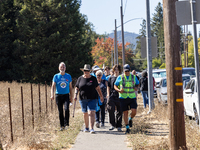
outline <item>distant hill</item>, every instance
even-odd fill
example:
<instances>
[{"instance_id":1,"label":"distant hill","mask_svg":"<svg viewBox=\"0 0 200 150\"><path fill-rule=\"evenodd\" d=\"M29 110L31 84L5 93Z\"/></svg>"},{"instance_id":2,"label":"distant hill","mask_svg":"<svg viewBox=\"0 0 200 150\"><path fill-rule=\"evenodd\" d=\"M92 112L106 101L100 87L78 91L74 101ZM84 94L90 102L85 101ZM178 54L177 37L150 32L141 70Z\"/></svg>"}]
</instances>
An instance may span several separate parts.
<instances>
[{"instance_id":1,"label":"distant hill","mask_svg":"<svg viewBox=\"0 0 200 150\"><path fill-rule=\"evenodd\" d=\"M128 42L134 45L133 49L135 49L137 44L136 41L137 41L136 37L140 35L139 34L128 32L124 32L124 39L125 43ZM118 42L120 42L121 44L122 40L121 31L119 31L117 32L117 36ZM109 36L110 38L114 38L114 33L110 33Z\"/></svg>"}]
</instances>

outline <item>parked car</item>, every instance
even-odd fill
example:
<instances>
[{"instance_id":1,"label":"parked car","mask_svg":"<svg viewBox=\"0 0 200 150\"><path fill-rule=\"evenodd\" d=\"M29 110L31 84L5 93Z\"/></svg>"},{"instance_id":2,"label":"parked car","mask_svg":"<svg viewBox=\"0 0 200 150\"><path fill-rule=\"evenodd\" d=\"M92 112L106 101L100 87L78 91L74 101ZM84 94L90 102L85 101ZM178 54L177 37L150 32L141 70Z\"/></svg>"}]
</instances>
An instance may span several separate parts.
<instances>
[{"instance_id":1,"label":"parked car","mask_svg":"<svg viewBox=\"0 0 200 150\"><path fill-rule=\"evenodd\" d=\"M166 69L153 69L152 74L153 78L154 77L156 84L157 85L159 85L160 82L163 77L166 77Z\"/></svg>"},{"instance_id":2,"label":"parked car","mask_svg":"<svg viewBox=\"0 0 200 150\"><path fill-rule=\"evenodd\" d=\"M158 102L162 102L163 104L167 104L167 80L165 76L164 78L162 78L159 84L159 85L156 86L157 90L157 94Z\"/></svg>"},{"instance_id":3,"label":"parked car","mask_svg":"<svg viewBox=\"0 0 200 150\"><path fill-rule=\"evenodd\" d=\"M185 89L190 80L191 79L186 79L188 80L183 80L183 91Z\"/></svg>"},{"instance_id":4,"label":"parked car","mask_svg":"<svg viewBox=\"0 0 200 150\"><path fill-rule=\"evenodd\" d=\"M198 117L199 111L198 103L197 88L197 82L196 78L192 78L188 83L186 87L183 92L184 103L185 115L189 116L195 119L196 123L199 124L199 115Z\"/></svg>"},{"instance_id":5,"label":"parked car","mask_svg":"<svg viewBox=\"0 0 200 150\"><path fill-rule=\"evenodd\" d=\"M182 81L190 79L192 77L188 74L182 74Z\"/></svg>"},{"instance_id":6,"label":"parked car","mask_svg":"<svg viewBox=\"0 0 200 150\"><path fill-rule=\"evenodd\" d=\"M160 82L163 77L166 77L166 69L153 69L152 74L153 78L154 77L156 84L156 86L158 86ZM157 93L157 89L155 86L154 91L154 96L156 97L157 96L158 98Z\"/></svg>"},{"instance_id":7,"label":"parked car","mask_svg":"<svg viewBox=\"0 0 200 150\"><path fill-rule=\"evenodd\" d=\"M196 76L195 72L195 68L191 67L185 67L187 68L182 68L182 74L188 74L192 77L191 78Z\"/></svg>"}]
</instances>

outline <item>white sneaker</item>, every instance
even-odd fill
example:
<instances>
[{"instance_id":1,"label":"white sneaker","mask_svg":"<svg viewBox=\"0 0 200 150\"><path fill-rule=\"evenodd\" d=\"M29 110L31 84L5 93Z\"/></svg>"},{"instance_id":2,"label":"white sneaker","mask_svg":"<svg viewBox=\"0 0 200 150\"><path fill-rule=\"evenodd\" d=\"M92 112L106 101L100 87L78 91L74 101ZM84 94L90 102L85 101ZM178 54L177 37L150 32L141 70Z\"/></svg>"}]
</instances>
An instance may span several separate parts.
<instances>
[{"instance_id":1,"label":"white sneaker","mask_svg":"<svg viewBox=\"0 0 200 150\"><path fill-rule=\"evenodd\" d=\"M83 132L89 132L89 128L85 128Z\"/></svg>"},{"instance_id":2,"label":"white sneaker","mask_svg":"<svg viewBox=\"0 0 200 150\"><path fill-rule=\"evenodd\" d=\"M91 134L94 134L95 132L92 128L90 131Z\"/></svg>"},{"instance_id":3,"label":"white sneaker","mask_svg":"<svg viewBox=\"0 0 200 150\"><path fill-rule=\"evenodd\" d=\"M108 129L110 130L114 130L114 127L112 126Z\"/></svg>"}]
</instances>

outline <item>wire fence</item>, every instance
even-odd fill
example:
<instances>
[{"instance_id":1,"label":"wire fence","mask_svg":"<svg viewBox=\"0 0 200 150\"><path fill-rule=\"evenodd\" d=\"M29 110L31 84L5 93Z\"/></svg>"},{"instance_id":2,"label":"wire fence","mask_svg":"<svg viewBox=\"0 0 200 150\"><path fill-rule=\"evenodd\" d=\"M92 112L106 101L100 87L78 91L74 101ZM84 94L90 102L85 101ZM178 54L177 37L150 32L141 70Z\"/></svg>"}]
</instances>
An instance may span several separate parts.
<instances>
[{"instance_id":1,"label":"wire fence","mask_svg":"<svg viewBox=\"0 0 200 150\"><path fill-rule=\"evenodd\" d=\"M50 99L50 92L51 92L50 88L47 84L43 85L37 84L21 84L13 83L9 85L13 87L8 87L6 92L5 87L0 87L2 89L2 93L0 97L0 109L1 107L0 116L0 141L6 141L6 143L17 141L18 137L21 137L34 131L34 130L37 126L37 124L42 123L42 119L53 113L56 113L57 109L56 108L56 102Z\"/></svg>"}]
</instances>

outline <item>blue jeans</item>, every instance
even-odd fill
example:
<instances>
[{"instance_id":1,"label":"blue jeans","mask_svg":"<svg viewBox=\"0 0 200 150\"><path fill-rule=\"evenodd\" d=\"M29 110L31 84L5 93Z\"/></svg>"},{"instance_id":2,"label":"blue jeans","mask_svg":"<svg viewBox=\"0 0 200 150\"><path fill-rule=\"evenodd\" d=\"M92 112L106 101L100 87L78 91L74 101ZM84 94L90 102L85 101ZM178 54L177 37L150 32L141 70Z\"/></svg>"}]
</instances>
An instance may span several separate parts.
<instances>
[{"instance_id":1,"label":"blue jeans","mask_svg":"<svg viewBox=\"0 0 200 150\"><path fill-rule=\"evenodd\" d=\"M148 91L141 91L141 92L143 99L144 108L146 108L146 104L148 104Z\"/></svg>"}]
</instances>

